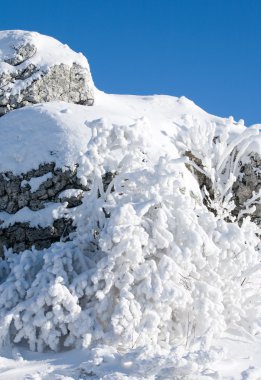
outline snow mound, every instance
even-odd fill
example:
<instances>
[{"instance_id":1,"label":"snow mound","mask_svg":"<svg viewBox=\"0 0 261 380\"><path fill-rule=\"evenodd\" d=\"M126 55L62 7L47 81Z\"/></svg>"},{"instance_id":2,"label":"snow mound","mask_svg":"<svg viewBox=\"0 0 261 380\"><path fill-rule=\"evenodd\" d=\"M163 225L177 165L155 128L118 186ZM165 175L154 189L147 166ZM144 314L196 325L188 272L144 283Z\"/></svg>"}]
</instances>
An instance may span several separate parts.
<instances>
[{"instance_id":1,"label":"snow mound","mask_svg":"<svg viewBox=\"0 0 261 380\"><path fill-rule=\"evenodd\" d=\"M14 174L26 173L32 169L38 168L40 164L54 162L59 168L72 167L79 162L81 153L85 152L91 136L91 131L85 124L85 114L78 111L77 106L69 105L63 102L55 103L41 104L13 111L0 118L0 172L6 172L10 171ZM77 112L77 117L74 116Z\"/></svg>"}]
</instances>

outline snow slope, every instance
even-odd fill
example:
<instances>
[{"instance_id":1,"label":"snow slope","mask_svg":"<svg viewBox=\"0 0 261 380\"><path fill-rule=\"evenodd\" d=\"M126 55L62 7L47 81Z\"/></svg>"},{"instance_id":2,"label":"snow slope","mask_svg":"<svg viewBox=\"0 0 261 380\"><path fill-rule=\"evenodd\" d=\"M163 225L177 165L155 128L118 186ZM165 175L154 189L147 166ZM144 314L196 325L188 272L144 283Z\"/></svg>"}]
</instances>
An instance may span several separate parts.
<instances>
[{"instance_id":1,"label":"snow slope","mask_svg":"<svg viewBox=\"0 0 261 380\"><path fill-rule=\"evenodd\" d=\"M206 165L205 169L220 191L228 184L218 180L235 141L245 157L253 148L260 155L259 126L245 127L242 122L209 115L188 99L165 96L131 96L109 95L96 90L94 107L87 107L59 102L38 105L11 112L0 119L0 171L24 172L44 162L55 161L57 166L64 167L79 163L79 173L83 181L92 180L92 189L85 194L83 205L78 208L74 216L77 229L72 242L57 243L45 251L26 251L18 256L9 251L0 267L0 349L0 380L19 379L154 379L260 379L260 374L260 303L260 243L258 227L246 217L240 227L236 222L228 223L226 218L232 204L215 203L216 216L205 207L197 181L184 164L189 162L181 154L188 149L197 153ZM100 176L109 171L117 173L109 189L103 189ZM48 351L44 353L29 353L27 343L31 350ZM63 352L53 354L49 349Z\"/></svg>"},{"instance_id":2,"label":"snow slope","mask_svg":"<svg viewBox=\"0 0 261 380\"><path fill-rule=\"evenodd\" d=\"M218 135L222 128L226 127L230 134L231 138L245 130L241 122L236 123L228 119L221 118L208 114L185 97L178 98L161 95L150 96L110 95L97 90L95 96L96 102L94 106L89 108L83 106L59 102L43 103L17 110L0 118L0 171L11 171L17 174L38 167L40 163L54 160L59 167L72 166L79 160L79 155L85 152L91 136L91 128L88 128L88 123L102 118L118 125L130 125L136 123L138 119L145 119L143 127L144 134L153 146L153 151L160 155L163 151L175 158L180 157L174 142L178 131L187 124L189 119L194 119L205 128L214 123Z\"/></svg>"}]
</instances>

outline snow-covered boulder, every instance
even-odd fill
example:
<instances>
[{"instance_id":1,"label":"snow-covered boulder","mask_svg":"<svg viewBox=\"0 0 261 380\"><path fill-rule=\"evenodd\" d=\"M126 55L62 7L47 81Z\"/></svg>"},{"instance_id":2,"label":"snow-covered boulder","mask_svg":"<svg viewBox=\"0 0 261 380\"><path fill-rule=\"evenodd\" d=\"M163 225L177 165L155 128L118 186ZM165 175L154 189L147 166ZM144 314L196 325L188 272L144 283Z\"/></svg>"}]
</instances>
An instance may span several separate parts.
<instances>
[{"instance_id":1,"label":"snow-covered boulder","mask_svg":"<svg viewBox=\"0 0 261 380\"><path fill-rule=\"evenodd\" d=\"M86 59L81 53L77 54L67 46L52 38L35 32L31 32L14 30L0 32L0 116L11 110L25 106L43 102L47 102L58 100L85 105L92 105L94 101L94 87L88 63Z\"/></svg>"},{"instance_id":2,"label":"snow-covered boulder","mask_svg":"<svg viewBox=\"0 0 261 380\"><path fill-rule=\"evenodd\" d=\"M82 181L77 174L78 166L82 155L85 151L91 134L84 122L84 117L80 114L77 119L65 102L57 103L45 103L13 111L3 116L0 120L0 257L3 252L4 247L12 247L15 252L22 251L33 246L39 249L48 247L55 241L66 238L73 229L72 224L72 218L69 214L67 207L71 208L81 204L81 199L84 191L88 189L87 183Z\"/></svg>"}]
</instances>

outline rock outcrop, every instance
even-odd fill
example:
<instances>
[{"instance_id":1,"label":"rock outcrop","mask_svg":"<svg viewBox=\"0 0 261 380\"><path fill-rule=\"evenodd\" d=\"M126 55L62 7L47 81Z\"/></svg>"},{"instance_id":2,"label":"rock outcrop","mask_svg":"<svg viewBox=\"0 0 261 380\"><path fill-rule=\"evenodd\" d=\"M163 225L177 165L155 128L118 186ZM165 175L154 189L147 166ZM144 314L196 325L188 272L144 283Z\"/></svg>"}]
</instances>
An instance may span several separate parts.
<instances>
[{"instance_id":1,"label":"rock outcrop","mask_svg":"<svg viewBox=\"0 0 261 380\"><path fill-rule=\"evenodd\" d=\"M37 169L34 169L24 174L14 175L10 172L0 174L0 258L3 254L5 248L12 248L15 253L29 249L33 246L37 249L41 249L50 247L52 243L59 241L65 241L69 239L71 234L75 229L73 219L75 208L82 204L83 193L89 190L89 182L85 186L77 175L77 166L73 169L64 170L55 167L55 163L41 164ZM103 184L105 192L114 177L115 173L107 172L102 178Z\"/></svg>"},{"instance_id":2,"label":"rock outcrop","mask_svg":"<svg viewBox=\"0 0 261 380\"><path fill-rule=\"evenodd\" d=\"M49 247L53 242L66 239L70 233L74 230L72 213L72 208L79 206L84 193L88 188L88 179L83 181L78 171L82 155L85 153L90 136L90 131L84 123L85 118L78 117L76 122L73 112L69 112L65 103L45 103L12 111L0 118L0 257L3 253L4 247L11 248L16 252L22 251L33 246L39 249ZM76 105L70 105L71 108L84 108Z\"/></svg>"},{"instance_id":3,"label":"rock outcrop","mask_svg":"<svg viewBox=\"0 0 261 380\"><path fill-rule=\"evenodd\" d=\"M2 31L0 34L0 116L5 114L9 111L26 106L39 103L59 100L84 105L92 105L94 101L94 87L88 63L85 57L72 51L68 46L62 44L53 38L30 32L18 31Z\"/></svg>"},{"instance_id":4,"label":"rock outcrop","mask_svg":"<svg viewBox=\"0 0 261 380\"><path fill-rule=\"evenodd\" d=\"M58 241L62 238L65 239L73 230L72 221L68 209L80 205L84 190L88 190L88 186L83 185L77 175L77 167L63 171L61 168L56 168L55 163L41 164L38 168L23 174L15 175L10 172L0 174L0 256L2 255L5 247L9 248L12 247L16 252L25 250L34 246L39 249L49 247L53 242Z\"/></svg>"}]
</instances>

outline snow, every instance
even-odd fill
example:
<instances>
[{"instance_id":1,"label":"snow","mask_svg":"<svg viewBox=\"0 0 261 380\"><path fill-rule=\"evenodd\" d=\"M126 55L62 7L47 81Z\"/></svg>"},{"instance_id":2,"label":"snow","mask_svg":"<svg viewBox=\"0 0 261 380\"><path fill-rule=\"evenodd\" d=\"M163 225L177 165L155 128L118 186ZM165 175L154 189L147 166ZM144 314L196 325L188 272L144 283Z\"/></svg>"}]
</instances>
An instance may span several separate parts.
<instances>
[{"instance_id":1,"label":"snow","mask_svg":"<svg viewBox=\"0 0 261 380\"><path fill-rule=\"evenodd\" d=\"M96 90L95 106L87 107L59 102L37 105L13 111L0 118L0 172L11 171L18 174L35 168L41 163L50 161L63 168L79 163L79 174L83 182L91 179L91 189L84 195L83 204L74 210L74 222L77 227L73 241L53 244L50 248L42 251L26 251L18 255L6 251L6 260L0 262L0 353L0 379L105 379L161 380L174 379L260 379L260 304L260 229L247 217L242 219L242 225L229 218L234 206L230 196L233 177L223 177L223 168L230 163L230 154L236 145L239 157L246 155L250 145L260 154L259 127L246 128L241 121L217 117L206 113L185 97L109 95ZM203 172L210 178L218 195L211 205L217 213L210 212L202 202L202 194L196 180L184 164L189 162L181 155L188 149L203 161ZM40 224L40 216L34 221L27 208L12 216L2 213L6 224L14 218ZM102 185L102 175L109 171L117 174L105 191ZM43 211L43 222L51 216L58 205L50 204ZM40 178L31 185L35 190L44 178ZM232 174L236 174L237 167L231 165Z\"/></svg>"},{"instance_id":2,"label":"snow","mask_svg":"<svg viewBox=\"0 0 261 380\"><path fill-rule=\"evenodd\" d=\"M51 203L46 203L44 208L35 212L31 210L27 207L22 208L14 214L10 214L6 212L0 212L1 227L4 228L8 227L17 223L28 223L32 227L37 227L39 226L43 228L52 225L54 220L62 217L66 214L66 210L65 205L61 205L61 203L55 203L49 202Z\"/></svg>"},{"instance_id":3,"label":"snow","mask_svg":"<svg viewBox=\"0 0 261 380\"><path fill-rule=\"evenodd\" d=\"M37 48L37 52L30 58L32 63L38 67L39 63L42 67L47 66L52 66L56 64L64 63L70 66L74 63L84 66L82 67L88 66L87 59L80 53L77 54L66 45L51 37L39 33L20 30L5 30L0 32L0 61L4 61L12 57L13 53L13 46L22 46L28 44L32 44Z\"/></svg>"},{"instance_id":4,"label":"snow","mask_svg":"<svg viewBox=\"0 0 261 380\"><path fill-rule=\"evenodd\" d=\"M261 342L260 338L258 339L253 339L253 337L247 337L242 334L238 332L234 331L234 333L227 333L221 338L217 342L220 346L224 348L224 358L220 363L215 363L214 367L221 375L222 379L249 379L257 380L261 378L261 369L260 348Z\"/></svg>"},{"instance_id":5,"label":"snow","mask_svg":"<svg viewBox=\"0 0 261 380\"><path fill-rule=\"evenodd\" d=\"M66 198L77 197L83 194L83 191L79 189L68 189L63 191L59 194L59 198L61 199Z\"/></svg>"},{"instance_id":6,"label":"snow","mask_svg":"<svg viewBox=\"0 0 261 380\"><path fill-rule=\"evenodd\" d=\"M103 360L100 360L99 365L95 365L94 356L85 350L74 349L68 352L56 353L34 353L24 348L20 347L18 350L14 350L13 355L15 359L0 357L0 376L1 380L60 380L85 379L118 380L126 379L139 380L143 379L150 380L159 379L157 380L177 379L171 375L174 371L173 364L168 366L169 374L160 373L163 367L162 363L159 359L154 363L145 360L145 357L139 359L139 353L133 351L127 354L116 352L108 347L104 349L102 354ZM232 334L227 334L224 337L216 341L217 346L222 347L223 353L223 358L213 362L211 366L202 377L192 375L183 378L190 380L200 379L204 380L211 379L234 380L259 380L261 375L260 372L260 350L261 340L254 342ZM92 372L93 366L100 375L95 376ZM229 353L229 358L226 357L226 352Z\"/></svg>"},{"instance_id":7,"label":"snow","mask_svg":"<svg viewBox=\"0 0 261 380\"><path fill-rule=\"evenodd\" d=\"M38 190L42 183L43 183L48 180L48 179L52 177L52 175L51 173L47 173L43 175L38 177L34 177L29 180L30 181L23 180L21 184L22 187L29 185L31 189L31 192L34 192Z\"/></svg>"},{"instance_id":8,"label":"snow","mask_svg":"<svg viewBox=\"0 0 261 380\"><path fill-rule=\"evenodd\" d=\"M32 169L36 169L42 163L46 163L55 162L57 166L66 169L66 167L73 167L79 160L81 153L85 152L92 133L85 125L86 115L86 107L74 108L72 104L61 103L46 103L24 108L11 112L0 118L0 171L3 172L11 171L15 174L26 173Z\"/></svg>"},{"instance_id":9,"label":"snow","mask_svg":"<svg viewBox=\"0 0 261 380\"><path fill-rule=\"evenodd\" d=\"M153 153L150 158L160 155L163 151L174 158L178 158L179 154L174 142L179 130L183 130L188 121L193 124L193 120L207 129L212 122L216 124L217 135L226 126L231 132L231 138L245 129L241 124L228 124L228 120L209 115L185 97L179 98L161 95L149 96L109 95L97 90L95 96L96 101L94 106L89 107L61 102L44 103L12 111L0 118L0 172L11 171L16 174L24 173L39 166L42 162L55 162L57 167L70 167L79 161L79 157L85 152L92 133L91 122L100 119L106 119L111 123L119 125L130 125L135 123L140 119L144 133L153 147Z\"/></svg>"}]
</instances>

